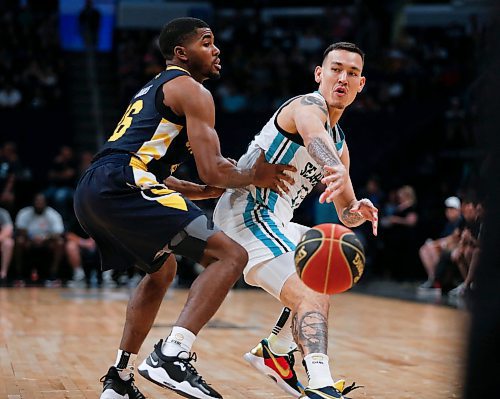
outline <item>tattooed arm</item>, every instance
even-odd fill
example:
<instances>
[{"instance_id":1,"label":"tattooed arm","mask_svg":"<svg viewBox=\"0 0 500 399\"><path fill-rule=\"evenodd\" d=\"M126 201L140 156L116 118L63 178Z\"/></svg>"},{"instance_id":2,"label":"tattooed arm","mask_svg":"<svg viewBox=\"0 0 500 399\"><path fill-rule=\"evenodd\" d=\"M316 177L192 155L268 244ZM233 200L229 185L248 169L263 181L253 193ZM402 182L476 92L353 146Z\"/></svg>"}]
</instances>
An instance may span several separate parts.
<instances>
[{"instance_id":1,"label":"tattooed arm","mask_svg":"<svg viewBox=\"0 0 500 399\"><path fill-rule=\"evenodd\" d=\"M293 116L296 129L303 139L305 148L311 156L323 169L323 174L329 176L329 188L333 193L332 197L341 193L345 187L348 179L348 173L346 167L342 162L335 147L335 143L324 127L328 117L328 111L326 103L317 97L312 95L306 95L300 98L299 102L294 109Z\"/></svg>"},{"instance_id":2,"label":"tattooed arm","mask_svg":"<svg viewBox=\"0 0 500 399\"><path fill-rule=\"evenodd\" d=\"M372 204L370 200L365 198L357 201L354 191L351 179L349 178L345 190L333 200L340 220L346 227L355 227L361 225L367 220L371 221L373 234L376 236L378 227L378 209ZM346 143L342 154L341 159L349 170L350 161L349 150Z\"/></svg>"},{"instance_id":3,"label":"tattooed arm","mask_svg":"<svg viewBox=\"0 0 500 399\"><path fill-rule=\"evenodd\" d=\"M325 129L328 113L326 103L315 96L307 95L302 97L293 112L295 125L298 132L302 137L306 148L313 159L322 166L325 177L322 182L328 186L325 191L320 197L320 202L334 202L337 212L342 223L349 227L356 227L369 220L373 223L373 234L377 235L378 211L369 200L365 199L358 201L355 196L351 180L349 176L349 166L350 162L349 151L345 143L341 158L339 156L332 138L327 133Z\"/></svg>"}]
</instances>

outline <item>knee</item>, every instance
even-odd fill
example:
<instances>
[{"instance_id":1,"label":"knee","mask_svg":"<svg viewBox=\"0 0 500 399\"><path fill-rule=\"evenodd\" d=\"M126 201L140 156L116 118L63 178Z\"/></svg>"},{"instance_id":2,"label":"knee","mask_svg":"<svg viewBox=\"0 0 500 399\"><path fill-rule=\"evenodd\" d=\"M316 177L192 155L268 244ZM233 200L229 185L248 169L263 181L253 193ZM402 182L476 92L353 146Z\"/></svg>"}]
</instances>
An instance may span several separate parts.
<instances>
[{"instance_id":1,"label":"knee","mask_svg":"<svg viewBox=\"0 0 500 399\"><path fill-rule=\"evenodd\" d=\"M73 241L67 241L65 245L66 252L69 253L74 253L77 251L79 251L79 247L77 243Z\"/></svg>"},{"instance_id":2,"label":"knee","mask_svg":"<svg viewBox=\"0 0 500 399\"><path fill-rule=\"evenodd\" d=\"M238 277L242 274L244 269L248 262L248 252L240 245L235 243L230 245L225 253L232 272Z\"/></svg>"},{"instance_id":3,"label":"knee","mask_svg":"<svg viewBox=\"0 0 500 399\"><path fill-rule=\"evenodd\" d=\"M12 249L14 246L14 240L10 237L8 237L3 240L1 245L4 250L7 249Z\"/></svg>"}]
</instances>

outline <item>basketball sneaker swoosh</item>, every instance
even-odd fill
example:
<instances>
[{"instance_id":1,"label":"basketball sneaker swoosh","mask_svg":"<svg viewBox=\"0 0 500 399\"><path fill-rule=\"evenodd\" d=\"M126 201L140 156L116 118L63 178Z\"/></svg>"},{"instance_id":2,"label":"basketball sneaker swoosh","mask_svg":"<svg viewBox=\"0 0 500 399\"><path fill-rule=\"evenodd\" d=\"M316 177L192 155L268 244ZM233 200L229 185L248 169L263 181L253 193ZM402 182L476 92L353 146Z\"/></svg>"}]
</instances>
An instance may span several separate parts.
<instances>
[{"instance_id":1,"label":"basketball sneaker swoosh","mask_svg":"<svg viewBox=\"0 0 500 399\"><path fill-rule=\"evenodd\" d=\"M152 356L150 356L150 360L153 366L156 367L158 366L159 360L157 360L155 361Z\"/></svg>"},{"instance_id":2,"label":"basketball sneaker swoosh","mask_svg":"<svg viewBox=\"0 0 500 399\"><path fill-rule=\"evenodd\" d=\"M267 346L263 345L263 348L266 350L270 357L274 365L281 377L285 379L289 377L291 373L291 370L288 364L286 368L281 365L277 360L272 352Z\"/></svg>"}]
</instances>

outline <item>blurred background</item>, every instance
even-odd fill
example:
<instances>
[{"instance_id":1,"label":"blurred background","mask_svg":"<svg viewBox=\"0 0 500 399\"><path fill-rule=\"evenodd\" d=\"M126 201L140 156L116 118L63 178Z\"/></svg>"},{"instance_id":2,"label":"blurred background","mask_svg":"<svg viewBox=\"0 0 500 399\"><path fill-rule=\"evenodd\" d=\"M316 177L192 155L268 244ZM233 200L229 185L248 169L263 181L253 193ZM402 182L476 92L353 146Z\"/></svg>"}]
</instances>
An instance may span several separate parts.
<instances>
[{"instance_id":1,"label":"blurred background","mask_svg":"<svg viewBox=\"0 0 500 399\"><path fill-rule=\"evenodd\" d=\"M351 175L358 197L369 197L380 210L381 224L379 236L375 241L367 224L356 231L365 245L368 260L360 289L398 292L403 295L437 298L448 292L460 297L473 287L473 277L468 274L480 234L483 194L478 182L487 159L477 132L476 91L480 81L487 28L495 22L487 0L291 1L232 1L48 0L44 1L8 0L0 1L0 119L0 206L4 211L0 224L13 226L13 233L1 235L3 261L0 282L6 286L76 284L107 285L134 284L140 276L133 271L125 276L102 276L97 270L98 261L94 245L79 228L72 211L72 195L78 177L91 161L92 156L114 129L132 95L165 66L156 44L159 29L173 17L190 16L205 19L215 33L216 45L221 49L222 79L207 84L216 102L216 124L224 155L237 159L257 132L287 98L316 90L313 68L321 62L323 50L335 41L352 41L365 51L366 87L339 121L347 137L351 158ZM32 206L55 209L64 225L44 234L58 237L36 252L26 242L26 221L19 217L21 209ZM307 225L338 221L333 207L318 204L319 190L304 201L294 220ZM199 269L180 258L178 286L189 286ZM175 173L180 178L197 180L194 164L186 164ZM210 212L216 202L206 200L200 205Z\"/></svg>"}]
</instances>

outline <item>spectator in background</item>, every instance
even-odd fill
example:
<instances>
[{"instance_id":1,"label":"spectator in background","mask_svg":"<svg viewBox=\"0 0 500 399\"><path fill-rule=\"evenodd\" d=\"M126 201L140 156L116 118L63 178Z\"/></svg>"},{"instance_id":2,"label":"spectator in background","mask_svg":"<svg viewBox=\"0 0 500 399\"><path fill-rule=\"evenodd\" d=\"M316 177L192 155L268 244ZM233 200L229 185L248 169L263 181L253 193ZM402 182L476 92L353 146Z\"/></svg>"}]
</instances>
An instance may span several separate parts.
<instances>
[{"instance_id":1,"label":"spectator in background","mask_svg":"<svg viewBox=\"0 0 500 399\"><path fill-rule=\"evenodd\" d=\"M33 206L29 206L20 210L16 218L15 224L16 228L16 264L18 276L22 276L25 270L25 266L24 262L27 254L31 255L43 253L49 253L51 257L46 284L48 286L60 286L60 281L58 278L59 266L62 258L64 247L64 242L62 236L64 229L62 218L60 214L52 208L47 206L45 197L41 192L35 195ZM31 274L31 282L38 282L38 269L36 263L29 263L32 265ZM30 262L34 262L35 258L30 255ZM40 260L37 256L36 261Z\"/></svg>"},{"instance_id":2,"label":"spectator in background","mask_svg":"<svg viewBox=\"0 0 500 399\"><path fill-rule=\"evenodd\" d=\"M457 244L450 248L442 250L435 272L435 278L430 287L420 288L421 293L432 290L447 291L456 286L456 282L461 277L458 271L460 267L458 263L461 261L462 255L466 252L466 247L472 242L471 237L476 243L479 235L481 223L475 201L469 198L465 198L462 203L461 209L463 217L458 226L455 233L458 237ZM468 252L468 259L467 266L468 266L473 254Z\"/></svg>"},{"instance_id":3,"label":"spectator in background","mask_svg":"<svg viewBox=\"0 0 500 399\"><path fill-rule=\"evenodd\" d=\"M0 208L0 252L1 258L0 267L0 286L4 285L6 284L9 267L12 259L14 245L13 234L13 227L12 220L7 210Z\"/></svg>"},{"instance_id":4,"label":"spectator in background","mask_svg":"<svg viewBox=\"0 0 500 399\"><path fill-rule=\"evenodd\" d=\"M98 276L98 280L102 280L105 286L112 287L117 286L112 277L112 270L108 270L103 273L100 270L99 256L95 241L83 230L75 217L73 217L68 225L66 232L65 252L73 273L72 278L68 283L68 287L84 287L87 283L91 283L90 277L94 269Z\"/></svg>"},{"instance_id":5,"label":"spectator in background","mask_svg":"<svg viewBox=\"0 0 500 399\"><path fill-rule=\"evenodd\" d=\"M427 273L428 280L419 287L423 288L428 288L432 287L435 277L436 267L439 261L440 255L443 250L451 251L457 244L460 237L457 228L459 226L461 219L461 200L453 195L445 200L445 214L447 221L440 235L440 238L435 240L429 239L425 243L419 250L420 259Z\"/></svg>"},{"instance_id":6,"label":"spectator in background","mask_svg":"<svg viewBox=\"0 0 500 399\"><path fill-rule=\"evenodd\" d=\"M480 203L475 206L475 220L467 224L462 231L460 236L460 240L457 246L451 254L451 260L458 268L463 279L463 282L449 292L450 295L463 295L466 289L470 288L473 281L476 267L479 259L480 249L479 243L482 226L483 209ZM471 220L472 218L472 209L471 211Z\"/></svg>"},{"instance_id":7,"label":"spectator in background","mask_svg":"<svg viewBox=\"0 0 500 399\"><path fill-rule=\"evenodd\" d=\"M73 213L72 208L72 199L77 177L77 163L75 159L74 153L72 148L68 146L62 146L59 152L53 161L48 172L48 178L49 186L45 191L45 195L48 201L61 215L65 221L69 220Z\"/></svg>"},{"instance_id":8,"label":"spectator in background","mask_svg":"<svg viewBox=\"0 0 500 399\"><path fill-rule=\"evenodd\" d=\"M20 178L26 177L30 174L28 170L24 169L19 159L17 152L17 145L13 142L5 142L0 151L0 205L12 211L13 209L16 198L15 191L16 180Z\"/></svg>"},{"instance_id":9,"label":"spectator in background","mask_svg":"<svg viewBox=\"0 0 500 399\"><path fill-rule=\"evenodd\" d=\"M84 41L86 49L90 49L95 48L98 42L98 37L100 25L101 15L99 11L93 6L92 0L86 0L85 5L79 16L79 24L81 35Z\"/></svg>"},{"instance_id":10,"label":"spectator in background","mask_svg":"<svg viewBox=\"0 0 500 399\"><path fill-rule=\"evenodd\" d=\"M414 190L411 186L407 185L397 190L397 199L398 203L393 215L382 217L381 223L384 232L383 236L385 245L385 265L392 276L398 279L404 279L412 276L417 268L414 260L417 256L416 228L418 220L418 215L416 206L417 198Z\"/></svg>"}]
</instances>

